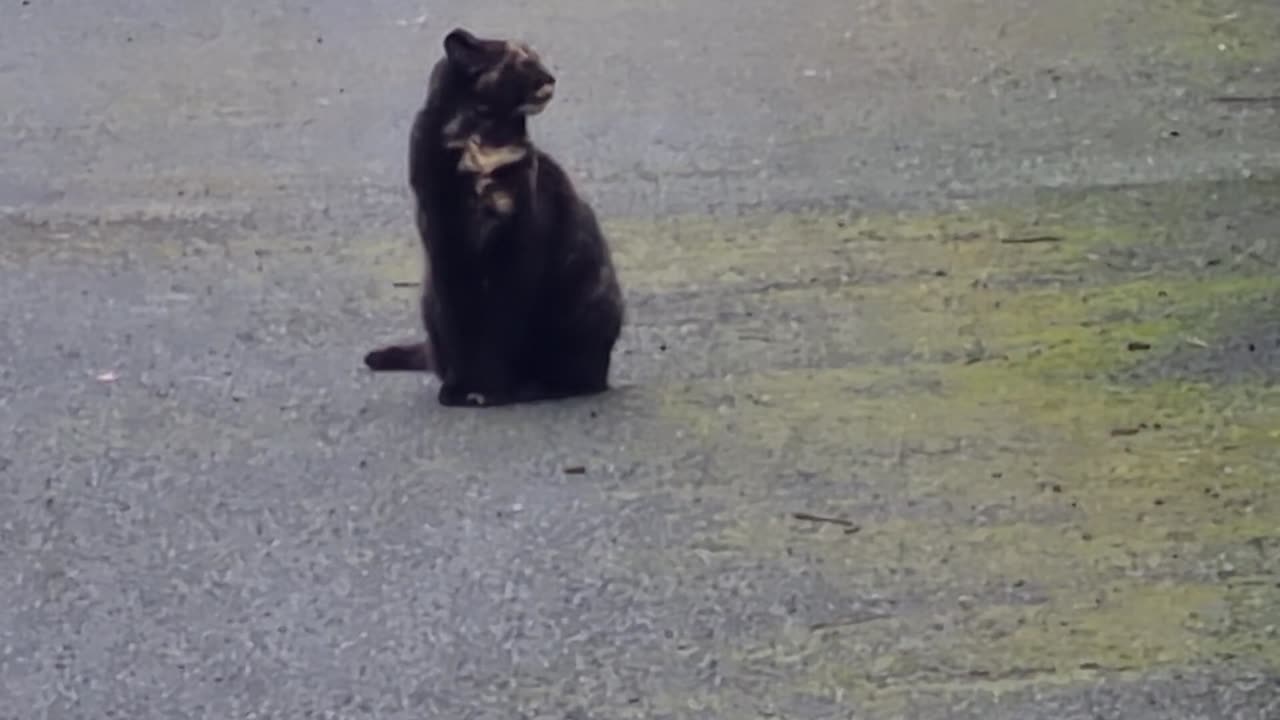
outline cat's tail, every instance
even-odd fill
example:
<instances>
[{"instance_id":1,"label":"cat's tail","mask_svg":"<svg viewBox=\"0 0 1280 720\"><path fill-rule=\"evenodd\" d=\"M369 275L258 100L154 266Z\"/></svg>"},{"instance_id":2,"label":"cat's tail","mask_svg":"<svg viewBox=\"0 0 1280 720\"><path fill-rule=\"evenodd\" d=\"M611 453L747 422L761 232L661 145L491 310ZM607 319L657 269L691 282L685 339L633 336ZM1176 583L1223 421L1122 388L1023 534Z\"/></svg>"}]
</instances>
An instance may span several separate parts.
<instances>
[{"instance_id":1,"label":"cat's tail","mask_svg":"<svg viewBox=\"0 0 1280 720\"><path fill-rule=\"evenodd\" d=\"M410 344L392 345L371 351L364 358L365 365L371 370L377 372L402 371L427 372L434 372L434 363L430 343L425 341Z\"/></svg>"}]
</instances>

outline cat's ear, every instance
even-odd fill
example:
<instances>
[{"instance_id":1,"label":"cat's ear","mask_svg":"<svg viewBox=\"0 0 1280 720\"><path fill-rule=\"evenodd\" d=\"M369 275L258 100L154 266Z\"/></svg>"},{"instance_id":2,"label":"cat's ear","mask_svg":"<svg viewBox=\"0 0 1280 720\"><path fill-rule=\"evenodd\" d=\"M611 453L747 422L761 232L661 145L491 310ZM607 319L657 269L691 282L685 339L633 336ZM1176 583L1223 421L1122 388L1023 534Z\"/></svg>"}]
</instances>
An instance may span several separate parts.
<instances>
[{"instance_id":1,"label":"cat's ear","mask_svg":"<svg viewBox=\"0 0 1280 720\"><path fill-rule=\"evenodd\" d=\"M470 72L479 72L487 67L489 54L485 42L463 28L456 28L447 35L444 40L444 49L448 60L461 68Z\"/></svg>"}]
</instances>

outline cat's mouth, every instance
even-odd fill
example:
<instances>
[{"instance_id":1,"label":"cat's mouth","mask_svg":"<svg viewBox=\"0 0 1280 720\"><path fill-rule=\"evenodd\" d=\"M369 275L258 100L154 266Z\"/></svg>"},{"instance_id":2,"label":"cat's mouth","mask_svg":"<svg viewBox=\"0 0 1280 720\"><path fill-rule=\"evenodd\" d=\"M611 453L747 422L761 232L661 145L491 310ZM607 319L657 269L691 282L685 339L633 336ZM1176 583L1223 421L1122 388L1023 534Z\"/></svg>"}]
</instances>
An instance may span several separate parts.
<instances>
[{"instance_id":1,"label":"cat's mouth","mask_svg":"<svg viewBox=\"0 0 1280 720\"><path fill-rule=\"evenodd\" d=\"M534 93L530 101L520 106L518 110L521 114L528 115L535 115L543 111L553 97L555 85L553 81L543 85Z\"/></svg>"}]
</instances>

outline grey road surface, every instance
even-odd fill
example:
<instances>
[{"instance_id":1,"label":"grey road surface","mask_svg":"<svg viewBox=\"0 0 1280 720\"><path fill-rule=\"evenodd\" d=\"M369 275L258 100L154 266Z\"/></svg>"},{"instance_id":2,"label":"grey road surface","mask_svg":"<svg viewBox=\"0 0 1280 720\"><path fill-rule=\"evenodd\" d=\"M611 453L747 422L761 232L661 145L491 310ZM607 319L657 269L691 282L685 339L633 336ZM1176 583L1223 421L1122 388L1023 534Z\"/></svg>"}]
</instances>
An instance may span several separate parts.
<instances>
[{"instance_id":1,"label":"grey road surface","mask_svg":"<svg viewBox=\"0 0 1280 720\"><path fill-rule=\"evenodd\" d=\"M411 3L5 0L0 22L0 719L33 718L876 718L1056 720L1280 717L1280 150L1280 7L1268 0L706 0ZM631 309L609 394L592 399L485 411L440 409L428 379L364 373L363 351L417 333L413 284L420 272L404 172L408 128L444 33L454 26L531 41L558 73L558 96L533 129L595 204L615 245Z\"/></svg>"}]
</instances>

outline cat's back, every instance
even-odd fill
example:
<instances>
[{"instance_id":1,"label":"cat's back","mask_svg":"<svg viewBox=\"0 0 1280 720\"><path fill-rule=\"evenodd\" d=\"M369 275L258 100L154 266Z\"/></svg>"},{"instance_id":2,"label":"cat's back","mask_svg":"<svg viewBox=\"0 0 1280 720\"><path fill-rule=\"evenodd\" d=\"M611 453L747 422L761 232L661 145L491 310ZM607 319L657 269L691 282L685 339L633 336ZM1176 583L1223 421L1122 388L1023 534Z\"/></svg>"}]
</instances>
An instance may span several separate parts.
<instances>
[{"instance_id":1,"label":"cat's back","mask_svg":"<svg viewBox=\"0 0 1280 720\"><path fill-rule=\"evenodd\" d=\"M447 147L444 137L448 123L458 117L462 111L446 59L441 59L433 67L429 77L426 95L414 116L410 131L408 152L410 183L414 190L420 192L427 190L433 175L439 175L457 162L457 152Z\"/></svg>"},{"instance_id":2,"label":"cat's back","mask_svg":"<svg viewBox=\"0 0 1280 720\"><path fill-rule=\"evenodd\" d=\"M546 151L535 149L537 164L536 177L538 200L543 206L544 230L554 237L552 252L557 256L557 295L568 304L581 302L589 298L617 306L616 311L621 312L621 295L608 241L591 204L578 190L565 168Z\"/></svg>"},{"instance_id":3,"label":"cat's back","mask_svg":"<svg viewBox=\"0 0 1280 720\"><path fill-rule=\"evenodd\" d=\"M534 146L533 150L536 160L536 170L535 185L537 193L537 201L547 207L556 209L555 215L560 222L573 224L579 231L588 231L588 235L599 236L599 241L603 242L595 212L589 201L580 193L575 182L561 163L547 151Z\"/></svg>"}]
</instances>

